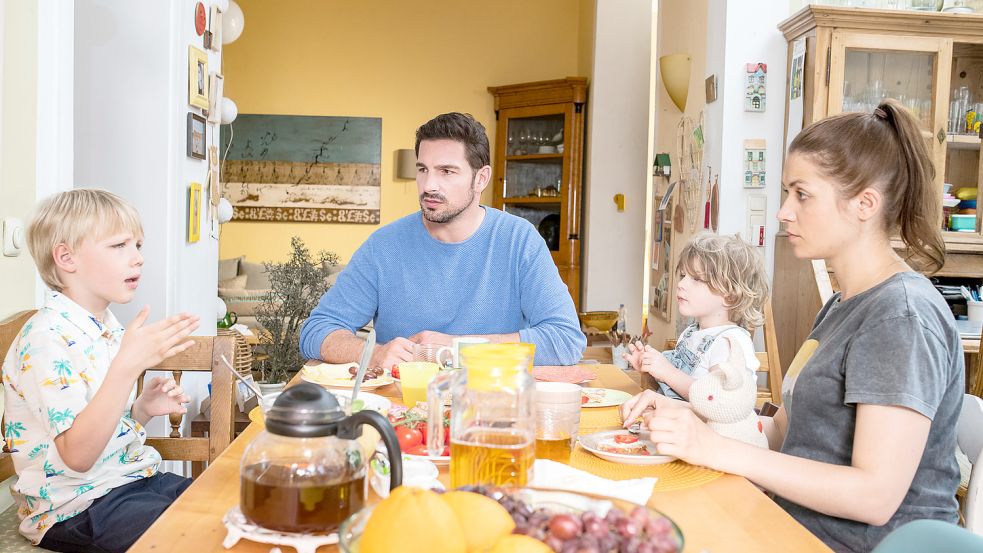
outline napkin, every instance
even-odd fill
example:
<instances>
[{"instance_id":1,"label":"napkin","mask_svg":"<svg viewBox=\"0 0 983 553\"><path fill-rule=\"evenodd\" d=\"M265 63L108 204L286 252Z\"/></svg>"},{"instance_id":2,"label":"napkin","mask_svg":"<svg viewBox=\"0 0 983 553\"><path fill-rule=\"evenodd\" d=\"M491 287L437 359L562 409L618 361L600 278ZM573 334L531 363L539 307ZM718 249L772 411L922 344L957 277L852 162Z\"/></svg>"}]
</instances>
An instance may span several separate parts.
<instances>
[{"instance_id":1,"label":"napkin","mask_svg":"<svg viewBox=\"0 0 983 553\"><path fill-rule=\"evenodd\" d=\"M603 478L558 462L544 459L537 459L534 463L534 476L530 486L535 487L566 490L576 492L588 493L620 499L645 506L651 496L658 478L652 477L616 481Z\"/></svg>"},{"instance_id":2,"label":"napkin","mask_svg":"<svg viewBox=\"0 0 983 553\"><path fill-rule=\"evenodd\" d=\"M244 336L251 336L254 334L246 325L239 323L236 324L229 328L236 331L237 331Z\"/></svg>"}]
</instances>

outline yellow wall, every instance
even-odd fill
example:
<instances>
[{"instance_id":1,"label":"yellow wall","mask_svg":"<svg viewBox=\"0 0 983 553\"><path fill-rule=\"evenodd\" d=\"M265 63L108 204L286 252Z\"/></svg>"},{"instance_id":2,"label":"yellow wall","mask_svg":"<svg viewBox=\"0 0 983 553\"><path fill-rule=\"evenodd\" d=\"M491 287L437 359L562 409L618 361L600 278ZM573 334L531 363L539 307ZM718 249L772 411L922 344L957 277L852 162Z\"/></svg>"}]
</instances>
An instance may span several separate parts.
<instances>
[{"instance_id":1,"label":"yellow wall","mask_svg":"<svg viewBox=\"0 0 983 553\"><path fill-rule=\"evenodd\" d=\"M239 0L246 19L242 36L224 49L225 94L236 102L240 113L382 117L382 192L381 221L383 225L419 209L415 181L393 180L394 150L414 147L414 129L437 114L450 111L469 112L485 125L494 144L495 123L492 98L485 87L574 76L588 58L580 36L582 13L593 17L593 0L498 0L494 2L462 2L458 0L429 0L420 3L403 0L369 0L358 2L315 0ZM220 258L244 255L254 261L284 259L292 235L300 235L313 250L328 249L346 260L377 226L303 223L233 222L221 226ZM483 196L483 203L491 203L490 188Z\"/></svg>"},{"instance_id":2,"label":"yellow wall","mask_svg":"<svg viewBox=\"0 0 983 553\"><path fill-rule=\"evenodd\" d=\"M37 51L37 6L35 2L6 2L4 20L2 115L2 136L0 146L0 218L20 218L26 225L35 204L36 191L35 176L36 143ZM35 268L26 247L18 257L0 256L0 320L19 310L32 309L35 303Z\"/></svg>"}]
</instances>

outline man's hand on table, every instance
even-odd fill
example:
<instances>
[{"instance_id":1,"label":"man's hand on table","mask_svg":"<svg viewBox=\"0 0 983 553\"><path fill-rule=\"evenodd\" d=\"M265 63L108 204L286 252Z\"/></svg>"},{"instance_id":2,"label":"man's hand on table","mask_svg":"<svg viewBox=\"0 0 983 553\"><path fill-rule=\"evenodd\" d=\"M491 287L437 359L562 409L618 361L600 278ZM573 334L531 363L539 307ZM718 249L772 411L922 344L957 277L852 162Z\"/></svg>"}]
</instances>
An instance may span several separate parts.
<instances>
[{"instance_id":1,"label":"man's hand on table","mask_svg":"<svg viewBox=\"0 0 983 553\"><path fill-rule=\"evenodd\" d=\"M456 336L441 333L433 331L422 331L410 337L409 340L416 344L434 344L448 346L452 346L452 341Z\"/></svg>"},{"instance_id":2,"label":"man's hand on table","mask_svg":"<svg viewBox=\"0 0 983 553\"><path fill-rule=\"evenodd\" d=\"M414 343L407 338L398 337L385 344L381 345L377 345L370 361L369 367L380 367L387 369L402 362L412 361L413 357L413 349Z\"/></svg>"}]
</instances>

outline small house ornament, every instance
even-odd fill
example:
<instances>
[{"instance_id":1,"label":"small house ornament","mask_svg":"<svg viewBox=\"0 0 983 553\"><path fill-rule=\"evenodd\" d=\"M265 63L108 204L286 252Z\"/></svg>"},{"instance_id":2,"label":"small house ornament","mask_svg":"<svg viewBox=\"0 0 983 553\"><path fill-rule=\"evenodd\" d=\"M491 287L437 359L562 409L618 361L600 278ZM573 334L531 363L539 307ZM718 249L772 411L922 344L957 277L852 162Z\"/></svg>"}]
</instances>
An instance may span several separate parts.
<instances>
[{"instance_id":1,"label":"small house ornament","mask_svg":"<svg viewBox=\"0 0 983 553\"><path fill-rule=\"evenodd\" d=\"M748 63L746 68L745 107L745 111L756 112L764 112L766 107L766 93L767 65L764 63Z\"/></svg>"}]
</instances>

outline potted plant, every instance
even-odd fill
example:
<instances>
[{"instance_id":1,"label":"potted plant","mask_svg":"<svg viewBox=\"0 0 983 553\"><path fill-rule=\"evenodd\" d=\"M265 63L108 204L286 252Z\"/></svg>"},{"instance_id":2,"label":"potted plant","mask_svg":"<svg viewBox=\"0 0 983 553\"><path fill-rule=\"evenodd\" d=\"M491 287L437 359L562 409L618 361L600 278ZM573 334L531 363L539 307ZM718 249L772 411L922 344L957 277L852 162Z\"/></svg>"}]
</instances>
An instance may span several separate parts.
<instances>
[{"instance_id":1,"label":"potted plant","mask_svg":"<svg viewBox=\"0 0 983 553\"><path fill-rule=\"evenodd\" d=\"M291 240L291 253L288 260L280 263L264 262L270 282L270 292L256 308L256 319L265 330L260 333L259 340L269 358L261 364L260 380L269 386L263 390L264 394L282 389L291 374L299 370L305 361L299 350L300 328L325 292L330 288L328 267L337 264L339 259L336 254L321 250L313 257L301 238L294 236Z\"/></svg>"}]
</instances>

